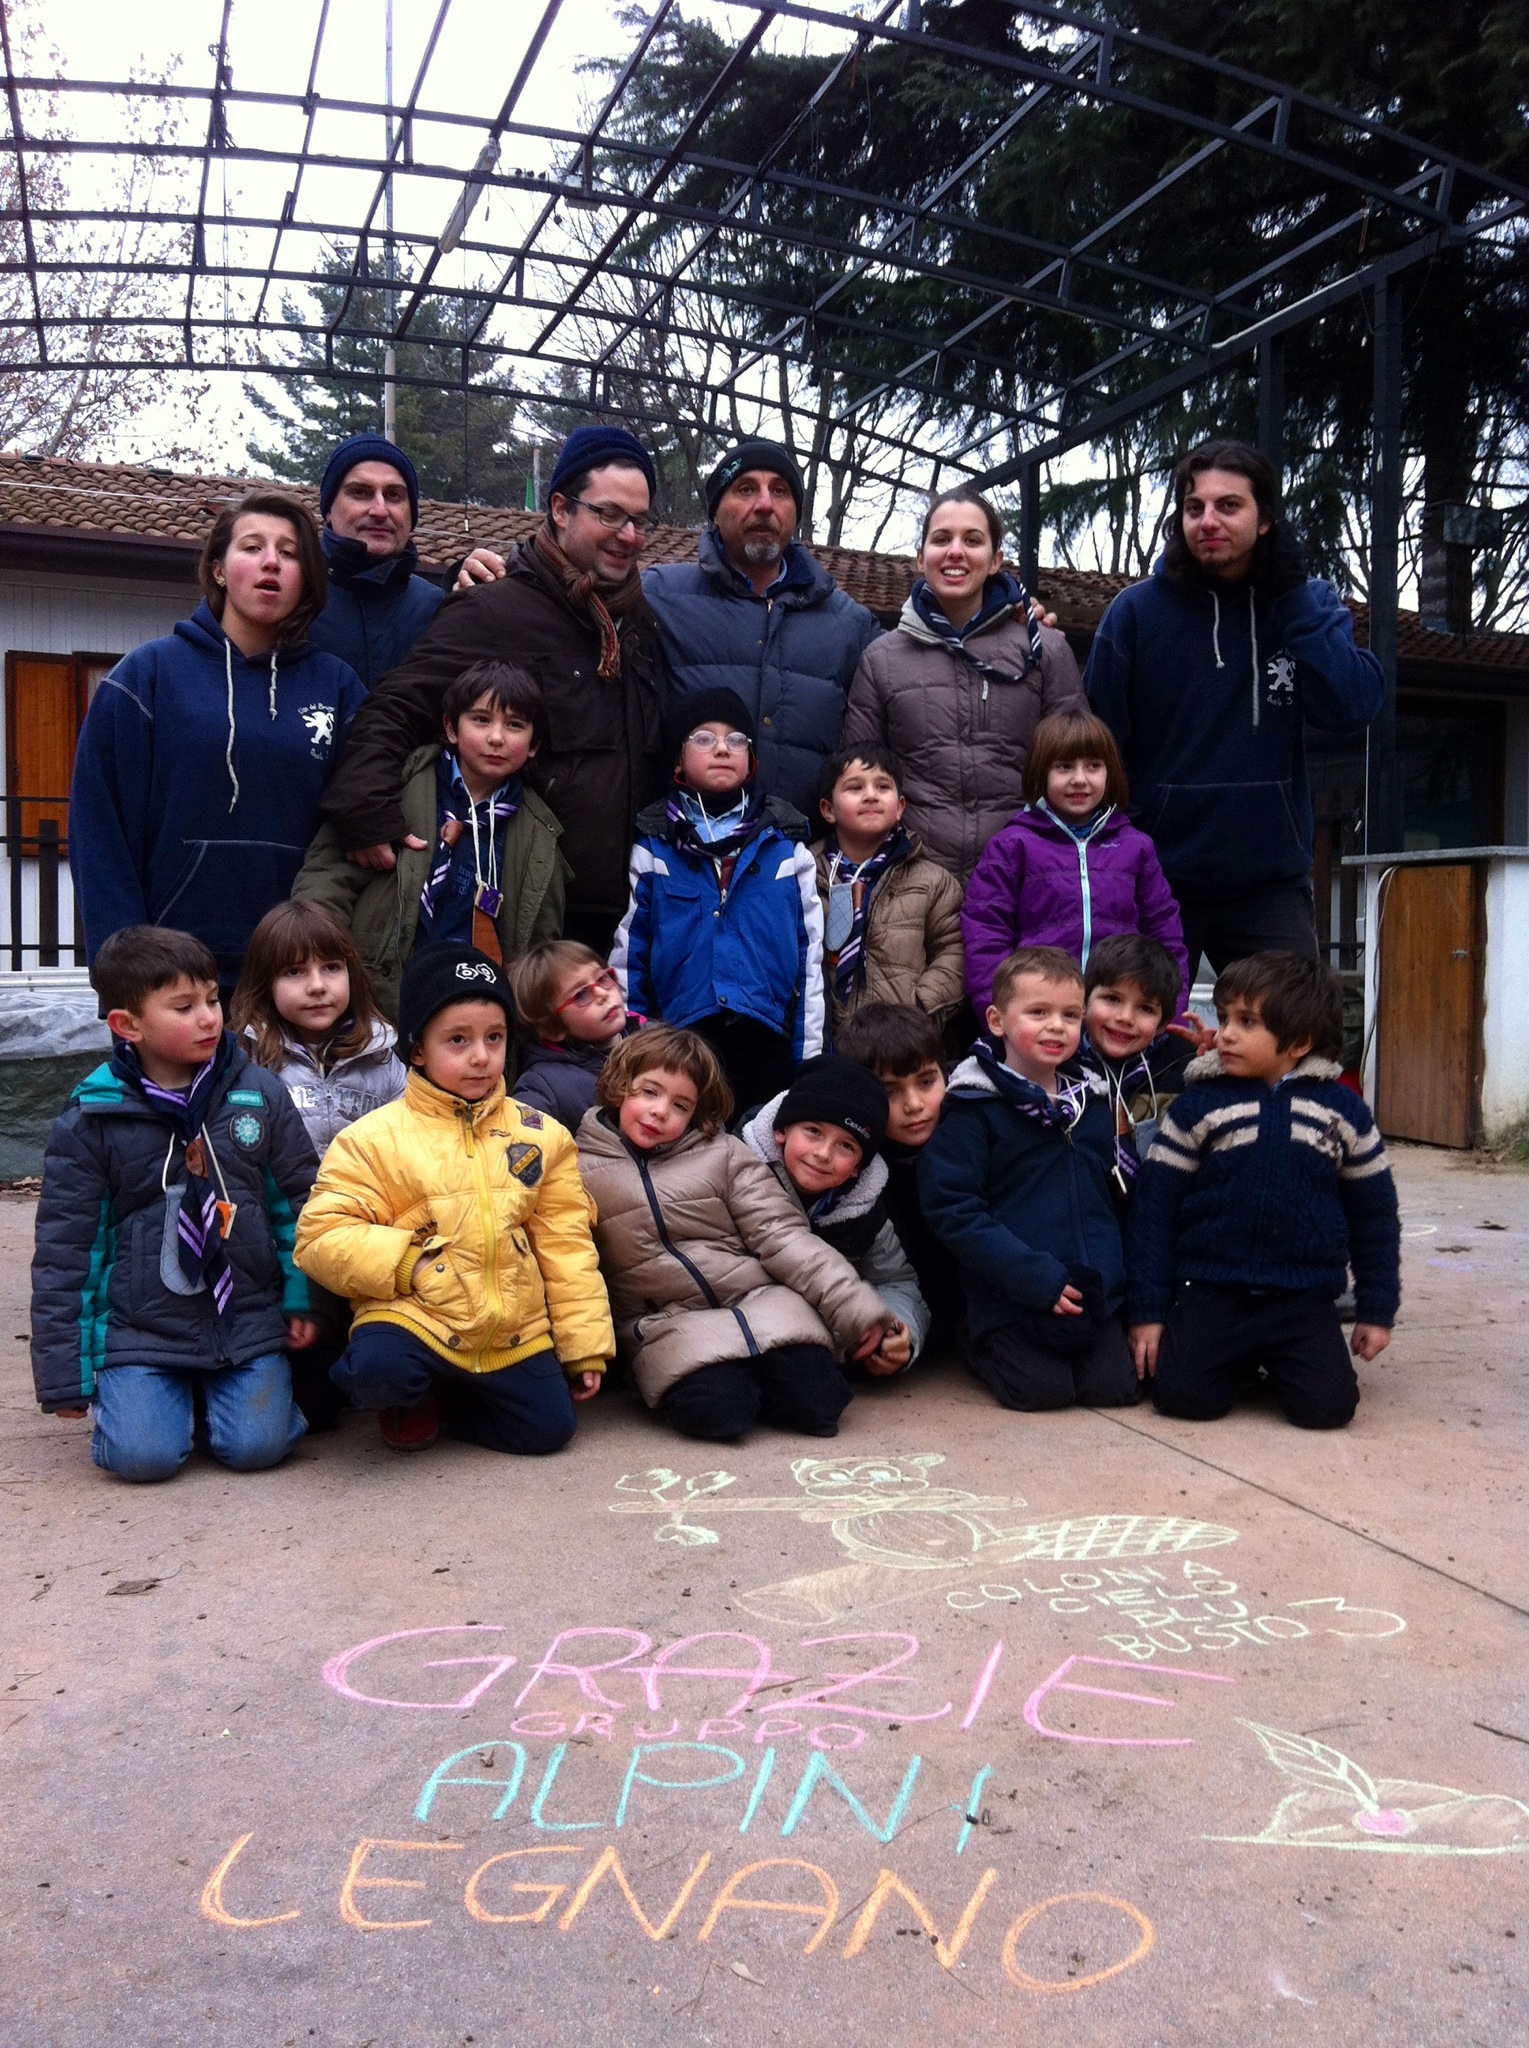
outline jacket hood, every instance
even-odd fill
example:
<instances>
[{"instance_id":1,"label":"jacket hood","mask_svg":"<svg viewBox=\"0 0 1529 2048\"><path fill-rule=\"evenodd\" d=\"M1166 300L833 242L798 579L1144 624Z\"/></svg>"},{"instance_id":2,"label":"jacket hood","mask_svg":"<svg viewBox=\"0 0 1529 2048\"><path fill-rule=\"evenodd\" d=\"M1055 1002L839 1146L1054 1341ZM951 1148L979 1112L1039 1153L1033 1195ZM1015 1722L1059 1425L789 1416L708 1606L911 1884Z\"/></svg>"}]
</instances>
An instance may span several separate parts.
<instances>
[{"instance_id":1,"label":"jacket hood","mask_svg":"<svg viewBox=\"0 0 1529 2048\"><path fill-rule=\"evenodd\" d=\"M1073 851L1081 841L1093 846L1118 836L1129 822L1125 814L1113 805L1104 807L1076 828L1072 827L1044 802L1037 804L1025 804L1008 819L1005 830L1021 830Z\"/></svg>"},{"instance_id":2,"label":"jacket hood","mask_svg":"<svg viewBox=\"0 0 1529 2048\"><path fill-rule=\"evenodd\" d=\"M811 835L808 819L781 798L765 797L758 814L763 826L772 827L784 837L795 842L806 843ZM666 795L647 806L636 818L636 832L642 836L669 837L668 799Z\"/></svg>"},{"instance_id":3,"label":"jacket hood","mask_svg":"<svg viewBox=\"0 0 1529 2048\"><path fill-rule=\"evenodd\" d=\"M345 587L386 593L407 582L416 571L419 557L415 543L410 539L399 553L382 557L374 556L363 542L337 534L326 524L319 533L331 581Z\"/></svg>"},{"instance_id":4,"label":"jacket hood","mask_svg":"<svg viewBox=\"0 0 1529 2048\"><path fill-rule=\"evenodd\" d=\"M174 635L217 660L221 668L229 651L235 664L242 664L264 674L271 669L273 660L278 671L294 663L309 652L307 639L277 645L270 653L249 657L230 641L204 598L189 618L177 621L173 629Z\"/></svg>"},{"instance_id":5,"label":"jacket hood","mask_svg":"<svg viewBox=\"0 0 1529 2048\"><path fill-rule=\"evenodd\" d=\"M443 1119L461 1118L475 1126L488 1121L503 1112L506 1099L506 1091L502 1078L482 1101L471 1103L431 1083L420 1069L409 1067L404 1099L412 1111Z\"/></svg>"},{"instance_id":6,"label":"jacket hood","mask_svg":"<svg viewBox=\"0 0 1529 2048\"><path fill-rule=\"evenodd\" d=\"M860 1170L853 1180L835 1192L837 1197L827 1219L837 1226L868 1214L885 1191L889 1177L888 1165L878 1152ZM762 1106L737 1134L757 1157L770 1167L783 1187L806 1209L807 1204L786 1173L781 1147L775 1143L774 1118L787 1091L782 1091Z\"/></svg>"},{"instance_id":7,"label":"jacket hood","mask_svg":"<svg viewBox=\"0 0 1529 2048\"><path fill-rule=\"evenodd\" d=\"M108 1061L104 1061L77 1083L70 1096L70 1103L85 1113L153 1117L156 1113L143 1095L113 1071ZM225 1038L231 1040L231 1056L220 1087L212 1099L213 1104L221 1101L240 1076L252 1065L242 1044L225 1030Z\"/></svg>"},{"instance_id":8,"label":"jacket hood","mask_svg":"<svg viewBox=\"0 0 1529 2048\"><path fill-rule=\"evenodd\" d=\"M1190 1062L1185 1071L1185 1086L1211 1081L1224 1080L1234 1085L1248 1085L1225 1071L1219 1051L1213 1048ZM1342 1063L1311 1053L1301 1060L1285 1078L1287 1082L1298 1079L1329 1081L1337 1080L1343 1072Z\"/></svg>"},{"instance_id":9,"label":"jacket hood","mask_svg":"<svg viewBox=\"0 0 1529 2048\"><path fill-rule=\"evenodd\" d=\"M981 607L960 637L964 640L976 639L1013 616L1017 607L1027 603L1027 594L1018 580L1004 570L987 579ZM949 644L924 616L919 603L933 604L926 579L918 576L900 612L897 628L922 644L937 646Z\"/></svg>"},{"instance_id":10,"label":"jacket hood","mask_svg":"<svg viewBox=\"0 0 1529 2048\"><path fill-rule=\"evenodd\" d=\"M980 1046L958 1063L947 1082L947 1095L957 1094L970 1098L986 1096L1027 1102L1050 1109L1057 1101L1037 1085L1008 1067ZM1066 1079L1072 1092L1081 1088L1087 1094L1106 1094L1107 1086L1103 1078L1090 1069L1067 1070Z\"/></svg>"},{"instance_id":11,"label":"jacket hood","mask_svg":"<svg viewBox=\"0 0 1529 2048\"><path fill-rule=\"evenodd\" d=\"M334 1063L329 1070L331 1078L356 1062L382 1055L392 1050L398 1039L393 1027L379 1017L373 1021L367 1043L357 1051ZM310 1066L317 1075L321 1069L312 1049L296 1038L286 1038L286 1057L291 1063ZM240 1046L252 1061L257 1031L253 1025L247 1025L240 1035Z\"/></svg>"},{"instance_id":12,"label":"jacket hood","mask_svg":"<svg viewBox=\"0 0 1529 2048\"><path fill-rule=\"evenodd\" d=\"M641 1158L656 1163L672 1160L712 1140L694 1125L669 1145L642 1152L632 1146L603 1107L596 1105L586 1112L575 1135L579 1153L593 1157L623 1159L636 1163Z\"/></svg>"},{"instance_id":13,"label":"jacket hood","mask_svg":"<svg viewBox=\"0 0 1529 2048\"><path fill-rule=\"evenodd\" d=\"M788 543L784 556L785 579L770 596L797 609L825 602L838 587L830 575L806 548L795 541ZM753 584L727 560L716 525L708 524L701 532L696 556L701 570L727 595L757 600Z\"/></svg>"},{"instance_id":14,"label":"jacket hood","mask_svg":"<svg viewBox=\"0 0 1529 2048\"><path fill-rule=\"evenodd\" d=\"M536 1064L569 1065L598 1073L603 1068L611 1049L610 1045L602 1046L571 1040L553 1041L533 1040L527 1048L527 1061L534 1059Z\"/></svg>"}]
</instances>

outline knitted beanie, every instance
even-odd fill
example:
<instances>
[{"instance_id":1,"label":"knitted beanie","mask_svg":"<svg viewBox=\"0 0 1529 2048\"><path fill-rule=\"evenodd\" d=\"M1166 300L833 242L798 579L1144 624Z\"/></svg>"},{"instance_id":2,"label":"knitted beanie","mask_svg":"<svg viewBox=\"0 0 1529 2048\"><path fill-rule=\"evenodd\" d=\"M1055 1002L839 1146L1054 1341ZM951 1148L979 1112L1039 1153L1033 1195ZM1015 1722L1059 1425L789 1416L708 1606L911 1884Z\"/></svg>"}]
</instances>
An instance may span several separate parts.
<instances>
[{"instance_id":1,"label":"knitted beanie","mask_svg":"<svg viewBox=\"0 0 1529 2048\"><path fill-rule=\"evenodd\" d=\"M684 694L671 704L662 722L662 741L666 759L677 766L685 742L691 732L704 725L719 721L748 736L752 747L757 746L757 732L754 718L741 698L732 690L722 685Z\"/></svg>"},{"instance_id":2,"label":"knitted beanie","mask_svg":"<svg viewBox=\"0 0 1529 2048\"><path fill-rule=\"evenodd\" d=\"M754 470L762 470L781 476L791 487L799 519L804 504L804 484L800 469L787 449L780 443L762 439L750 439L737 444L724 455L706 483L705 494L708 517L714 520L718 503L727 489L739 476Z\"/></svg>"},{"instance_id":3,"label":"knitted beanie","mask_svg":"<svg viewBox=\"0 0 1529 2048\"><path fill-rule=\"evenodd\" d=\"M517 1016L510 987L499 966L469 945L440 943L416 949L405 965L401 979L398 1008L398 1050L400 1059L408 1065L426 1026L442 1010L458 1002L489 1001L503 1008L508 1028L513 1032Z\"/></svg>"},{"instance_id":4,"label":"knitted beanie","mask_svg":"<svg viewBox=\"0 0 1529 2048\"><path fill-rule=\"evenodd\" d=\"M870 1071L837 1054L823 1054L804 1062L776 1111L772 1126L778 1132L793 1124L811 1121L833 1125L848 1132L862 1147L863 1158L869 1158L885 1140L888 1117L888 1101L884 1086Z\"/></svg>"},{"instance_id":5,"label":"knitted beanie","mask_svg":"<svg viewBox=\"0 0 1529 2048\"><path fill-rule=\"evenodd\" d=\"M374 461L389 464L398 471L407 488L411 514L411 527L418 522L419 496L419 480L414 465L402 449L379 434L356 434L335 447L326 465L320 487L320 508L322 516L327 518L344 479L353 468L364 462Z\"/></svg>"},{"instance_id":6,"label":"knitted beanie","mask_svg":"<svg viewBox=\"0 0 1529 2048\"><path fill-rule=\"evenodd\" d=\"M564 492L573 478L616 461L635 465L646 479L651 496L657 489L656 469L648 452L628 429L613 425L598 424L578 428L569 434L559 451L547 491L548 501L555 492Z\"/></svg>"}]
</instances>

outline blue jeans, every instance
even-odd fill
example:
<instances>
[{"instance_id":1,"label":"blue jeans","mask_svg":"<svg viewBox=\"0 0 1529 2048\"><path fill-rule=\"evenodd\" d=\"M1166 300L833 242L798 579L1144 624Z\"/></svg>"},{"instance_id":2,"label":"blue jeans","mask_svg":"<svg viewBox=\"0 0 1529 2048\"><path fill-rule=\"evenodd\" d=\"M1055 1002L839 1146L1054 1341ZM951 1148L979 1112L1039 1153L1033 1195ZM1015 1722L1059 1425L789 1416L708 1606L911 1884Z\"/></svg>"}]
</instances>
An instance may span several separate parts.
<instances>
[{"instance_id":1,"label":"blue jeans","mask_svg":"<svg viewBox=\"0 0 1529 2048\"><path fill-rule=\"evenodd\" d=\"M170 1479L188 1459L193 1443L195 1382L203 1386L208 1440L213 1457L233 1470L262 1470L280 1462L305 1432L305 1422L293 1404L288 1359L277 1351L222 1370L192 1372L144 1366L115 1366L101 1370L94 1394L92 1456L96 1465L132 1483Z\"/></svg>"},{"instance_id":2,"label":"blue jeans","mask_svg":"<svg viewBox=\"0 0 1529 2048\"><path fill-rule=\"evenodd\" d=\"M450 1364L408 1331L394 1324L372 1323L353 1330L349 1346L331 1370L331 1379L362 1409L411 1407L433 1392L440 1404L441 1426L447 1435L496 1451L525 1455L542 1455L561 1450L575 1434L576 1416L568 1384L553 1350L538 1353L514 1365L483 1373L470 1373Z\"/></svg>"}]
</instances>

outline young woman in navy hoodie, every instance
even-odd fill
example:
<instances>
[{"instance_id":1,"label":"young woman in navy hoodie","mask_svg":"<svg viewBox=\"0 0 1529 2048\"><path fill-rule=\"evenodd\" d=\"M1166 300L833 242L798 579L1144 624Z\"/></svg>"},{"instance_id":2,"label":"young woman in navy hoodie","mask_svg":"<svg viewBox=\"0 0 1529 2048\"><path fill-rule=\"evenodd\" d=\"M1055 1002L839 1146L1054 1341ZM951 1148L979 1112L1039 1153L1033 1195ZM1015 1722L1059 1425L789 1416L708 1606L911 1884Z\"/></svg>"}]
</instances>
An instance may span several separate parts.
<instances>
[{"instance_id":1,"label":"young woman in navy hoodie","mask_svg":"<svg viewBox=\"0 0 1529 2048\"><path fill-rule=\"evenodd\" d=\"M251 932L264 914L287 897L319 821L319 800L365 688L345 662L307 646L307 629L326 600L327 581L317 533L304 506L281 492L261 490L218 514L199 564L203 603L166 638L149 642L116 664L95 695L80 735L70 796L69 859L91 961L110 934L131 925L168 923L194 934L213 951L224 986L236 983Z\"/></svg>"}]
</instances>

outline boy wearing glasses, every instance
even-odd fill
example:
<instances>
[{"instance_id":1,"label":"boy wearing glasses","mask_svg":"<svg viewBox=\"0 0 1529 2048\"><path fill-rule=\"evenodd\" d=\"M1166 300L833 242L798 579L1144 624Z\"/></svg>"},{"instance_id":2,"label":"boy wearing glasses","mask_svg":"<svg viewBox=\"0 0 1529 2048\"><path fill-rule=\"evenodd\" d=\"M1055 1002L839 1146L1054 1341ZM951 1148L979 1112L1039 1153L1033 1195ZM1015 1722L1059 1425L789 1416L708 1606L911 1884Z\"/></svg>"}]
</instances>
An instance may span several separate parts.
<instances>
[{"instance_id":1,"label":"boy wearing glasses","mask_svg":"<svg viewBox=\"0 0 1529 2048\"><path fill-rule=\"evenodd\" d=\"M717 1052L739 1107L754 1107L790 1086L796 1064L824 1049L823 918L804 817L764 793L756 775L755 724L740 698L729 689L710 689L687 696L665 725L666 751L674 764L672 793L640 815L631 862L631 897L611 958L627 1008L702 1035Z\"/></svg>"},{"instance_id":2,"label":"boy wearing glasses","mask_svg":"<svg viewBox=\"0 0 1529 2048\"><path fill-rule=\"evenodd\" d=\"M321 826L292 890L294 900L321 905L351 931L380 1005L390 1020L397 1020L400 977L412 953L434 943L470 945L497 964L510 963L533 943L562 931L566 869L559 852L560 823L523 779L547 730L542 690L534 675L506 662L475 663L448 685L442 700L442 740L417 750L405 763L401 806L410 834L392 873L371 873L346 859L333 824Z\"/></svg>"},{"instance_id":3,"label":"boy wearing glasses","mask_svg":"<svg viewBox=\"0 0 1529 2048\"><path fill-rule=\"evenodd\" d=\"M522 1035L528 1040L513 1093L516 1100L551 1115L567 1129L576 1133L584 1115L595 1105L597 1079L615 1045L645 1020L630 1016L616 976L596 952L572 940L548 940L532 946L509 970Z\"/></svg>"}]
</instances>

